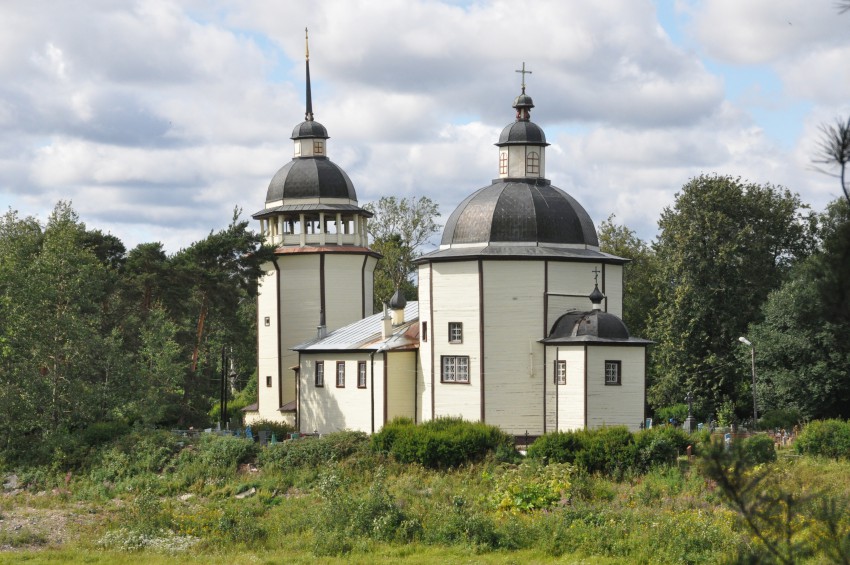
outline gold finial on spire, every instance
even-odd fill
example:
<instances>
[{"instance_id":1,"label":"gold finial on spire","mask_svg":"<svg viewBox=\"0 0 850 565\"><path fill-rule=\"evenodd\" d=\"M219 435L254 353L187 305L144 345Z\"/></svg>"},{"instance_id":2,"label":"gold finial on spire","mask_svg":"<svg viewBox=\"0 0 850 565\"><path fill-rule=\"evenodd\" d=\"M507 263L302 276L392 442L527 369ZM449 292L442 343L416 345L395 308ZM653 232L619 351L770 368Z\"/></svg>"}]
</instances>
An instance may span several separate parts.
<instances>
[{"instance_id":1,"label":"gold finial on spire","mask_svg":"<svg viewBox=\"0 0 850 565\"><path fill-rule=\"evenodd\" d=\"M309 51L308 32L308 28L305 27L305 50L306 60L310 61L309 60Z\"/></svg>"}]
</instances>

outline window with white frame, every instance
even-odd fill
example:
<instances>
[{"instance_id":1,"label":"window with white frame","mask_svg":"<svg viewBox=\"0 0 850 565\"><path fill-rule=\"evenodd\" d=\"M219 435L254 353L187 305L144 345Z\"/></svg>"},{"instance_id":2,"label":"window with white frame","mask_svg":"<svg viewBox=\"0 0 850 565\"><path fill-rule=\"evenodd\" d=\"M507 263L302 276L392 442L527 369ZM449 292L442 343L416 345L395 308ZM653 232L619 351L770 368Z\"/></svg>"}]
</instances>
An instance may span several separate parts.
<instances>
[{"instance_id":1,"label":"window with white frame","mask_svg":"<svg viewBox=\"0 0 850 565\"><path fill-rule=\"evenodd\" d=\"M339 361L336 366L337 370L336 375L336 386L339 388L343 388L345 385L345 362Z\"/></svg>"},{"instance_id":2,"label":"window with white frame","mask_svg":"<svg viewBox=\"0 0 850 565\"><path fill-rule=\"evenodd\" d=\"M324 365L323 361L316 361L315 380L315 387L324 387Z\"/></svg>"},{"instance_id":3,"label":"window with white frame","mask_svg":"<svg viewBox=\"0 0 850 565\"><path fill-rule=\"evenodd\" d=\"M358 388L366 388L367 384L367 380L366 361L358 361Z\"/></svg>"},{"instance_id":4,"label":"window with white frame","mask_svg":"<svg viewBox=\"0 0 850 565\"><path fill-rule=\"evenodd\" d=\"M527 174L539 174L540 170L540 163L539 154L536 152L528 152L526 160L526 170Z\"/></svg>"},{"instance_id":5,"label":"window with white frame","mask_svg":"<svg viewBox=\"0 0 850 565\"><path fill-rule=\"evenodd\" d=\"M621 385L621 361L609 361L605 360L605 385Z\"/></svg>"},{"instance_id":6,"label":"window with white frame","mask_svg":"<svg viewBox=\"0 0 850 565\"><path fill-rule=\"evenodd\" d=\"M446 383L458 383L469 384L469 356L441 356L441 363L442 367L441 376L441 382Z\"/></svg>"},{"instance_id":7,"label":"window with white frame","mask_svg":"<svg viewBox=\"0 0 850 565\"><path fill-rule=\"evenodd\" d=\"M463 343L463 326L462 322L449 322L448 327L448 338L449 343Z\"/></svg>"},{"instance_id":8,"label":"window with white frame","mask_svg":"<svg viewBox=\"0 0 850 565\"><path fill-rule=\"evenodd\" d=\"M566 385L566 360L555 360L555 384L560 385Z\"/></svg>"}]
</instances>

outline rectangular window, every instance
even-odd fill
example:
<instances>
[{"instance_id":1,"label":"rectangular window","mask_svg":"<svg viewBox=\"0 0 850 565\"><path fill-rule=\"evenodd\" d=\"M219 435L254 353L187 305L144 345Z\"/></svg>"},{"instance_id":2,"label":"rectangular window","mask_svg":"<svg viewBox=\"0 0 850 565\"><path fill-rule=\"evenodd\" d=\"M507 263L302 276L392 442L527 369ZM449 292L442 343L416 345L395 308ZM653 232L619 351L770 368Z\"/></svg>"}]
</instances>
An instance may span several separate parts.
<instances>
[{"instance_id":1,"label":"rectangular window","mask_svg":"<svg viewBox=\"0 0 850 565\"><path fill-rule=\"evenodd\" d=\"M528 152L526 159L526 170L527 174L539 174L539 156L537 152Z\"/></svg>"},{"instance_id":2,"label":"rectangular window","mask_svg":"<svg viewBox=\"0 0 850 565\"><path fill-rule=\"evenodd\" d=\"M367 382L366 361L358 361L358 388L367 388Z\"/></svg>"},{"instance_id":3,"label":"rectangular window","mask_svg":"<svg viewBox=\"0 0 850 565\"><path fill-rule=\"evenodd\" d=\"M506 175L508 172L508 153L505 151L501 151L499 157L499 171L500 175Z\"/></svg>"},{"instance_id":4,"label":"rectangular window","mask_svg":"<svg viewBox=\"0 0 850 565\"><path fill-rule=\"evenodd\" d=\"M605 385L621 385L621 361L609 361L605 360Z\"/></svg>"},{"instance_id":5,"label":"rectangular window","mask_svg":"<svg viewBox=\"0 0 850 565\"><path fill-rule=\"evenodd\" d=\"M462 343L463 339L463 327L461 322L449 322L448 329L449 343Z\"/></svg>"},{"instance_id":6,"label":"rectangular window","mask_svg":"<svg viewBox=\"0 0 850 565\"><path fill-rule=\"evenodd\" d=\"M442 369L441 376L441 382L448 383L469 383L469 356L441 356Z\"/></svg>"},{"instance_id":7,"label":"rectangular window","mask_svg":"<svg viewBox=\"0 0 850 565\"><path fill-rule=\"evenodd\" d=\"M267 376L266 379L266 385L267 387L271 387L272 385L272 376Z\"/></svg>"},{"instance_id":8,"label":"rectangular window","mask_svg":"<svg viewBox=\"0 0 850 565\"><path fill-rule=\"evenodd\" d=\"M314 141L314 153L315 155L319 155L323 154L323 142L321 141Z\"/></svg>"},{"instance_id":9,"label":"rectangular window","mask_svg":"<svg viewBox=\"0 0 850 565\"><path fill-rule=\"evenodd\" d=\"M268 316L267 315L264 319L264 325L266 326L270 326L270 317Z\"/></svg>"},{"instance_id":10,"label":"rectangular window","mask_svg":"<svg viewBox=\"0 0 850 565\"><path fill-rule=\"evenodd\" d=\"M343 388L345 385L345 362L339 361L341 362L337 362L337 367L336 386L339 388Z\"/></svg>"},{"instance_id":11,"label":"rectangular window","mask_svg":"<svg viewBox=\"0 0 850 565\"><path fill-rule=\"evenodd\" d=\"M315 387L324 387L324 365L323 361L316 361L315 382Z\"/></svg>"},{"instance_id":12,"label":"rectangular window","mask_svg":"<svg viewBox=\"0 0 850 565\"><path fill-rule=\"evenodd\" d=\"M562 360L555 360L555 385L566 385L566 361Z\"/></svg>"},{"instance_id":13,"label":"rectangular window","mask_svg":"<svg viewBox=\"0 0 850 565\"><path fill-rule=\"evenodd\" d=\"M426 342L428 341L428 324L427 320L422 322L421 337L421 341Z\"/></svg>"}]
</instances>

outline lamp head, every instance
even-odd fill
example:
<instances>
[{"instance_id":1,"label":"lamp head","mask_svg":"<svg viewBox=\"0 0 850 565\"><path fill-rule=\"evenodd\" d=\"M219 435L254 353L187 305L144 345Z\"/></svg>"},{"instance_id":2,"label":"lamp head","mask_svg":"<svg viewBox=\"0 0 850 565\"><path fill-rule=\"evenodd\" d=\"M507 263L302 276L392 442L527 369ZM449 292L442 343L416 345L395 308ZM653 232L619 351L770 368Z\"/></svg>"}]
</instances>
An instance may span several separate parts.
<instances>
[{"instance_id":1,"label":"lamp head","mask_svg":"<svg viewBox=\"0 0 850 565\"><path fill-rule=\"evenodd\" d=\"M738 338L739 341L747 345L747 346L751 346L753 344L745 337L742 336Z\"/></svg>"}]
</instances>

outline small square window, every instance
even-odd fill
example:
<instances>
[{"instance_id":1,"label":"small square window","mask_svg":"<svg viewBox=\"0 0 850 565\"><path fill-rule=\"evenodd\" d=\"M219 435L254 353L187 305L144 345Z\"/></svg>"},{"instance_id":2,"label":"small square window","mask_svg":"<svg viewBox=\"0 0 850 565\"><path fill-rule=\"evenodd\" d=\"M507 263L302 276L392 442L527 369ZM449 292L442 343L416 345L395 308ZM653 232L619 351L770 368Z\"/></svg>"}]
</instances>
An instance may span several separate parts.
<instances>
[{"instance_id":1,"label":"small square window","mask_svg":"<svg viewBox=\"0 0 850 565\"><path fill-rule=\"evenodd\" d=\"M316 361L315 382L315 387L324 387L324 365L323 361Z\"/></svg>"},{"instance_id":2,"label":"small square window","mask_svg":"<svg viewBox=\"0 0 850 565\"><path fill-rule=\"evenodd\" d=\"M463 343L463 326L461 322L449 322L448 327L449 343Z\"/></svg>"},{"instance_id":3,"label":"small square window","mask_svg":"<svg viewBox=\"0 0 850 565\"><path fill-rule=\"evenodd\" d=\"M272 385L272 376L266 376L266 385L267 387L271 387Z\"/></svg>"},{"instance_id":4,"label":"small square window","mask_svg":"<svg viewBox=\"0 0 850 565\"><path fill-rule=\"evenodd\" d=\"M358 361L358 388L367 388L367 380L366 361Z\"/></svg>"},{"instance_id":5,"label":"small square window","mask_svg":"<svg viewBox=\"0 0 850 565\"><path fill-rule=\"evenodd\" d=\"M562 360L555 360L555 385L566 385L566 361Z\"/></svg>"},{"instance_id":6,"label":"small square window","mask_svg":"<svg viewBox=\"0 0 850 565\"><path fill-rule=\"evenodd\" d=\"M605 385L621 385L621 361L605 361Z\"/></svg>"},{"instance_id":7,"label":"small square window","mask_svg":"<svg viewBox=\"0 0 850 565\"><path fill-rule=\"evenodd\" d=\"M319 155L323 154L324 152L324 148L323 141L314 141L314 154Z\"/></svg>"},{"instance_id":8,"label":"small square window","mask_svg":"<svg viewBox=\"0 0 850 565\"><path fill-rule=\"evenodd\" d=\"M266 326L270 326L270 317L268 316L267 315L264 319L264 325Z\"/></svg>"},{"instance_id":9,"label":"small square window","mask_svg":"<svg viewBox=\"0 0 850 565\"><path fill-rule=\"evenodd\" d=\"M458 383L469 384L469 356L441 356L441 363L442 368L441 375L441 382L446 383Z\"/></svg>"},{"instance_id":10,"label":"small square window","mask_svg":"<svg viewBox=\"0 0 850 565\"><path fill-rule=\"evenodd\" d=\"M336 386L339 388L345 388L345 362L339 361L341 362L337 362L337 369Z\"/></svg>"}]
</instances>

